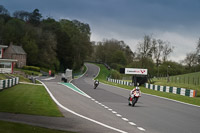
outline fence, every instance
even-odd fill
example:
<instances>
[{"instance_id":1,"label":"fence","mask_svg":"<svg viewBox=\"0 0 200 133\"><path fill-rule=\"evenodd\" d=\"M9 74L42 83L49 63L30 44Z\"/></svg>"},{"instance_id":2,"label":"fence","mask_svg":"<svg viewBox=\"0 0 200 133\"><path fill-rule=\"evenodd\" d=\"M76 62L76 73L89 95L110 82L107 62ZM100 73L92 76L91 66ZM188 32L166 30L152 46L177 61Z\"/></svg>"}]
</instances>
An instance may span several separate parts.
<instances>
[{"instance_id":1,"label":"fence","mask_svg":"<svg viewBox=\"0 0 200 133\"><path fill-rule=\"evenodd\" d=\"M154 85L152 84L146 83L145 86L146 88L158 91L171 93L178 94L185 96L194 97L196 96L196 91L194 90L182 88L173 87L167 86Z\"/></svg>"},{"instance_id":2,"label":"fence","mask_svg":"<svg viewBox=\"0 0 200 133\"><path fill-rule=\"evenodd\" d=\"M14 78L2 80L0 80L0 90L11 87L19 83L19 77L16 77Z\"/></svg>"},{"instance_id":3,"label":"fence","mask_svg":"<svg viewBox=\"0 0 200 133\"><path fill-rule=\"evenodd\" d=\"M174 83L188 84L193 85L199 86L200 84L200 75L190 75L192 76L186 75L188 76L170 76L169 78L169 82ZM167 77L158 77L158 79L165 80L167 81Z\"/></svg>"},{"instance_id":4,"label":"fence","mask_svg":"<svg viewBox=\"0 0 200 133\"><path fill-rule=\"evenodd\" d=\"M132 86L133 84L133 83L126 81L115 79L107 78L107 81L119 84L123 85Z\"/></svg>"}]
</instances>

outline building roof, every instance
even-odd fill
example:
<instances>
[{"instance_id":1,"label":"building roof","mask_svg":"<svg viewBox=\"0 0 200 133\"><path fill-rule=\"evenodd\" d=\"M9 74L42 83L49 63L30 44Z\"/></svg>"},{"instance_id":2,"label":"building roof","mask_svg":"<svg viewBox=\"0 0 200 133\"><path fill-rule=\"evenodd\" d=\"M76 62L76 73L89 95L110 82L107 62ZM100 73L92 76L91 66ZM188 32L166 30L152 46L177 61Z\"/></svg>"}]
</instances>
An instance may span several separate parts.
<instances>
[{"instance_id":1,"label":"building roof","mask_svg":"<svg viewBox=\"0 0 200 133\"><path fill-rule=\"evenodd\" d=\"M22 46L11 45L11 46L13 50L16 54L25 54L27 53L23 50Z\"/></svg>"}]
</instances>

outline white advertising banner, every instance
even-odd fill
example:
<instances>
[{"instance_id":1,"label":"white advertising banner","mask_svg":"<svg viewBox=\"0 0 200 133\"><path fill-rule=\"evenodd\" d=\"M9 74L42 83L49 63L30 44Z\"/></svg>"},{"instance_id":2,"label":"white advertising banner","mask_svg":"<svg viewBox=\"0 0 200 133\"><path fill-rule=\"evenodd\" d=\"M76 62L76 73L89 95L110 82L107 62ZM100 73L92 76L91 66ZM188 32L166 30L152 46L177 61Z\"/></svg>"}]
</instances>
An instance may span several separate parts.
<instances>
[{"instance_id":1,"label":"white advertising banner","mask_svg":"<svg viewBox=\"0 0 200 133\"><path fill-rule=\"evenodd\" d=\"M129 74L142 75L147 75L148 71L148 69L132 68L125 68L125 74Z\"/></svg>"}]
</instances>

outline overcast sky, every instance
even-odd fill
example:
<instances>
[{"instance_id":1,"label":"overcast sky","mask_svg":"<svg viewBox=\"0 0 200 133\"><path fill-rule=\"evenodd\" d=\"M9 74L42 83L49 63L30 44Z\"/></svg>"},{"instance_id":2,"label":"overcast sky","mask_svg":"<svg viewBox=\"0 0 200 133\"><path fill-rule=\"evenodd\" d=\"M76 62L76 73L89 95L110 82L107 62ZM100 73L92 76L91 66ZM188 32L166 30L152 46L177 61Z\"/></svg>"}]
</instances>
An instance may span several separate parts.
<instances>
[{"instance_id":1,"label":"overcast sky","mask_svg":"<svg viewBox=\"0 0 200 133\"><path fill-rule=\"evenodd\" d=\"M76 19L82 22L89 24L91 29L91 41L101 41L104 39L113 39L122 40L131 47L132 51L136 51L136 47L138 43L142 41L144 35L152 35L153 38L159 39L170 42L171 45L175 47L173 54L169 58L174 61L179 61L185 58L186 53L194 51L199 37L200 37L200 19L199 15L200 11L200 0L0 0L0 5L2 5L12 13L17 10L23 10L31 12L35 9L38 8L43 16L43 18L52 17L57 20L64 18L72 20Z\"/></svg>"}]
</instances>

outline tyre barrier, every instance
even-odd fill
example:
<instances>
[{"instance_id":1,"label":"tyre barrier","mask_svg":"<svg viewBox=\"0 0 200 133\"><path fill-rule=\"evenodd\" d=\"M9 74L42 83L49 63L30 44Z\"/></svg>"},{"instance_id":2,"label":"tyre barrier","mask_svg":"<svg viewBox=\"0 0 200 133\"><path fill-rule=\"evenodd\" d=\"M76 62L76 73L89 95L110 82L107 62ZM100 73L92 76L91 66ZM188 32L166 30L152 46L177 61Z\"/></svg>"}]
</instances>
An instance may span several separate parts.
<instances>
[{"instance_id":1,"label":"tyre barrier","mask_svg":"<svg viewBox=\"0 0 200 133\"><path fill-rule=\"evenodd\" d=\"M183 95L181 96L195 97L197 92L198 91L194 90L182 88L173 87L167 86L154 85L154 84L145 83L145 88L147 88L153 90L164 92L176 94Z\"/></svg>"},{"instance_id":2,"label":"tyre barrier","mask_svg":"<svg viewBox=\"0 0 200 133\"><path fill-rule=\"evenodd\" d=\"M19 82L19 77L16 77L14 78L2 80L0 80L0 90L2 90L6 88L9 88L13 86L18 84Z\"/></svg>"}]
</instances>

